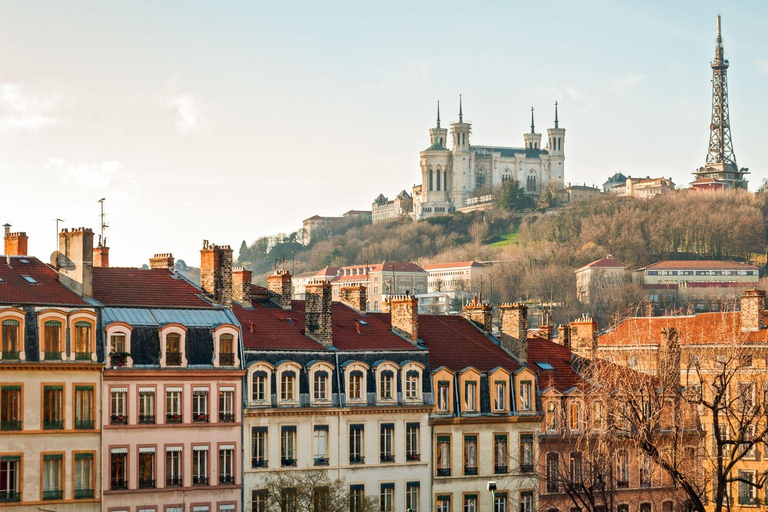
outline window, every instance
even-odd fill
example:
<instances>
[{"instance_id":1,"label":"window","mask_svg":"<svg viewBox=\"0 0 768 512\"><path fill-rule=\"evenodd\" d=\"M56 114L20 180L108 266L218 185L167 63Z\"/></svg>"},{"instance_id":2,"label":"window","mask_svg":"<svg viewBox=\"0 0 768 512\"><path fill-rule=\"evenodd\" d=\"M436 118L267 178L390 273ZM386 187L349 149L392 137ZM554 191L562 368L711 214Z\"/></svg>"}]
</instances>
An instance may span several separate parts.
<instances>
[{"instance_id":1,"label":"window","mask_svg":"<svg viewBox=\"0 0 768 512\"><path fill-rule=\"evenodd\" d=\"M533 434L520 434L520 472L529 472L533 471Z\"/></svg>"},{"instance_id":2,"label":"window","mask_svg":"<svg viewBox=\"0 0 768 512\"><path fill-rule=\"evenodd\" d=\"M266 372L260 371L255 371L252 376L252 383L251 398L253 402L265 402L267 399L267 382L268 376Z\"/></svg>"},{"instance_id":3,"label":"window","mask_svg":"<svg viewBox=\"0 0 768 512\"><path fill-rule=\"evenodd\" d=\"M502 411L506 410L506 382L502 381L496 381L494 385L495 390L494 401L494 410L498 411Z\"/></svg>"},{"instance_id":4,"label":"window","mask_svg":"<svg viewBox=\"0 0 768 512\"><path fill-rule=\"evenodd\" d=\"M166 388L166 423L182 423L183 419L182 406L182 388L177 388Z\"/></svg>"},{"instance_id":5,"label":"window","mask_svg":"<svg viewBox=\"0 0 768 512\"><path fill-rule=\"evenodd\" d=\"M601 430L603 427L603 408L601 402L596 402L592 404L592 416L591 420L592 428L596 430Z\"/></svg>"},{"instance_id":6,"label":"window","mask_svg":"<svg viewBox=\"0 0 768 512\"><path fill-rule=\"evenodd\" d=\"M94 388L91 386L75 386L75 394L74 398L75 404L74 416L75 418L75 429L94 429Z\"/></svg>"},{"instance_id":7,"label":"window","mask_svg":"<svg viewBox=\"0 0 768 512\"><path fill-rule=\"evenodd\" d=\"M127 449L123 448L111 449L110 472L110 488L113 490L127 489L128 484L127 471Z\"/></svg>"},{"instance_id":8,"label":"window","mask_svg":"<svg viewBox=\"0 0 768 512\"><path fill-rule=\"evenodd\" d=\"M63 406L63 386L57 385L52 386L44 386L44 410L43 429L64 429Z\"/></svg>"},{"instance_id":9,"label":"window","mask_svg":"<svg viewBox=\"0 0 768 512\"><path fill-rule=\"evenodd\" d=\"M353 424L349 426L349 450L350 464L360 464L364 463L364 424Z\"/></svg>"},{"instance_id":10,"label":"window","mask_svg":"<svg viewBox=\"0 0 768 512\"><path fill-rule=\"evenodd\" d=\"M644 455L640 468L640 475L639 475L641 487L651 487L651 470L652 466L650 457L648 455Z\"/></svg>"},{"instance_id":11,"label":"window","mask_svg":"<svg viewBox=\"0 0 768 512\"><path fill-rule=\"evenodd\" d=\"M477 469L478 465L477 456L477 435L464 435L464 475L477 475Z\"/></svg>"},{"instance_id":12,"label":"window","mask_svg":"<svg viewBox=\"0 0 768 512\"><path fill-rule=\"evenodd\" d=\"M405 386L405 398L408 400L413 400L418 399L419 383L419 372L414 370L410 370L406 373Z\"/></svg>"},{"instance_id":13,"label":"window","mask_svg":"<svg viewBox=\"0 0 768 512\"><path fill-rule=\"evenodd\" d=\"M581 403L576 401L571 401L569 408L569 419L570 423L569 426L571 431L577 431L581 429L582 423Z\"/></svg>"},{"instance_id":14,"label":"window","mask_svg":"<svg viewBox=\"0 0 768 512\"><path fill-rule=\"evenodd\" d=\"M94 496L94 489L93 485L94 471L93 465L94 457L93 453L74 453L74 499L92 499Z\"/></svg>"},{"instance_id":15,"label":"window","mask_svg":"<svg viewBox=\"0 0 768 512\"><path fill-rule=\"evenodd\" d=\"M314 466L326 466L329 464L328 449L328 425L314 425Z\"/></svg>"},{"instance_id":16,"label":"window","mask_svg":"<svg viewBox=\"0 0 768 512\"><path fill-rule=\"evenodd\" d=\"M406 461L420 461L420 423L406 423Z\"/></svg>"},{"instance_id":17,"label":"window","mask_svg":"<svg viewBox=\"0 0 768 512\"><path fill-rule=\"evenodd\" d=\"M449 412L449 381L438 381L438 400L437 405L438 411L443 412Z\"/></svg>"},{"instance_id":18,"label":"window","mask_svg":"<svg viewBox=\"0 0 768 512\"><path fill-rule=\"evenodd\" d=\"M138 476L140 489L155 488L155 449L152 447L141 447L139 450L139 472Z\"/></svg>"},{"instance_id":19,"label":"window","mask_svg":"<svg viewBox=\"0 0 768 512\"><path fill-rule=\"evenodd\" d=\"M437 441L436 460L437 476L451 476L451 440L450 436L438 436Z\"/></svg>"},{"instance_id":20,"label":"window","mask_svg":"<svg viewBox=\"0 0 768 512\"><path fill-rule=\"evenodd\" d=\"M219 448L218 472L220 485L231 485L235 484L234 469L234 445L224 445Z\"/></svg>"},{"instance_id":21,"label":"window","mask_svg":"<svg viewBox=\"0 0 768 512\"><path fill-rule=\"evenodd\" d=\"M208 388L193 388L192 401L192 416L193 422L209 422L208 405Z\"/></svg>"},{"instance_id":22,"label":"window","mask_svg":"<svg viewBox=\"0 0 768 512\"><path fill-rule=\"evenodd\" d=\"M464 496L463 512L477 512L477 508L478 498L476 494L468 494Z\"/></svg>"},{"instance_id":23,"label":"window","mask_svg":"<svg viewBox=\"0 0 768 512\"><path fill-rule=\"evenodd\" d=\"M520 383L520 411L531 411L531 381L524 381Z\"/></svg>"},{"instance_id":24,"label":"window","mask_svg":"<svg viewBox=\"0 0 768 512\"><path fill-rule=\"evenodd\" d=\"M166 335L166 345L165 362L166 366L182 366L181 341L181 335L177 333L170 333Z\"/></svg>"},{"instance_id":25,"label":"window","mask_svg":"<svg viewBox=\"0 0 768 512\"><path fill-rule=\"evenodd\" d=\"M749 411L752 409L754 402L754 386L752 383L748 383L738 382L738 411Z\"/></svg>"},{"instance_id":26,"label":"window","mask_svg":"<svg viewBox=\"0 0 768 512\"><path fill-rule=\"evenodd\" d=\"M437 495L437 501L436 508L437 512L451 512L451 495Z\"/></svg>"},{"instance_id":27,"label":"window","mask_svg":"<svg viewBox=\"0 0 768 512\"><path fill-rule=\"evenodd\" d=\"M364 510L365 496L364 485L351 485L349 494L350 506L350 512L361 512Z\"/></svg>"},{"instance_id":28,"label":"window","mask_svg":"<svg viewBox=\"0 0 768 512\"><path fill-rule=\"evenodd\" d=\"M46 321L44 325L44 360L60 360L63 346L62 339L62 323L58 321Z\"/></svg>"},{"instance_id":29,"label":"window","mask_svg":"<svg viewBox=\"0 0 768 512\"><path fill-rule=\"evenodd\" d=\"M267 509L268 495L266 490L252 490L251 511L254 512L266 512Z\"/></svg>"},{"instance_id":30,"label":"window","mask_svg":"<svg viewBox=\"0 0 768 512\"><path fill-rule=\"evenodd\" d=\"M508 439L507 434L496 434L494 437L494 474L504 474L508 472L507 460L508 456L507 445Z\"/></svg>"},{"instance_id":31,"label":"window","mask_svg":"<svg viewBox=\"0 0 768 512\"><path fill-rule=\"evenodd\" d=\"M90 361L93 350L92 337L93 328L89 322L80 321L75 323L74 331L75 355L75 360L83 360Z\"/></svg>"},{"instance_id":32,"label":"window","mask_svg":"<svg viewBox=\"0 0 768 512\"><path fill-rule=\"evenodd\" d=\"M182 447L178 446L179 447L170 447L166 448L165 473L166 483L166 487L178 487L182 485Z\"/></svg>"},{"instance_id":33,"label":"window","mask_svg":"<svg viewBox=\"0 0 768 512\"><path fill-rule=\"evenodd\" d=\"M234 343L234 336L231 334L222 334L219 338L219 364L222 366L233 366L235 362Z\"/></svg>"},{"instance_id":34,"label":"window","mask_svg":"<svg viewBox=\"0 0 768 512\"><path fill-rule=\"evenodd\" d=\"M559 404L554 401L550 401L547 403L546 414L546 426L548 432L556 432L559 428Z\"/></svg>"},{"instance_id":35,"label":"window","mask_svg":"<svg viewBox=\"0 0 768 512\"><path fill-rule=\"evenodd\" d=\"M571 485L578 484L582 484L582 457L581 453L575 452L570 455L570 475Z\"/></svg>"},{"instance_id":36,"label":"window","mask_svg":"<svg viewBox=\"0 0 768 512\"><path fill-rule=\"evenodd\" d=\"M208 446L193 446L193 485L197 485L204 486L208 485Z\"/></svg>"},{"instance_id":37,"label":"window","mask_svg":"<svg viewBox=\"0 0 768 512\"><path fill-rule=\"evenodd\" d=\"M379 393L380 399L385 400L389 400L393 399L393 385L394 375L391 370L383 370L380 374L380 388Z\"/></svg>"},{"instance_id":38,"label":"window","mask_svg":"<svg viewBox=\"0 0 768 512\"><path fill-rule=\"evenodd\" d=\"M419 508L420 500L420 482L406 482L406 510L410 509L413 512L418 512Z\"/></svg>"},{"instance_id":39,"label":"window","mask_svg":"<svg viewBox=\"0 0 768 512\"><path fill-rule=\"evenodd\" d=\"M625 488L629 487L629 459L626 452L621 451L618 455L617 460L617 482L616 484L618 488Z\"/></svg>"},{"instance_id":40,"label":"window","mask_svg":"<svg viewBox=\"0 0 768 512\"><path fill-rule=\"evenodd\" d=\"M363 373L360 371L351 371L349 379L349 400L362 400L363 394Z\"/></svg>"},{"instance_id":41,"label":"window","mask_svg":"<svg viewBox=\"0 0 768 512\"><path fill-rule=\"evenodd\" d=\"M234 407L234 387L221 387L219 390L219 409L218 413L219 417L219 422L235 422Z\"/></svg>"},{"instance_id":42,"label":"window","mask_svg":"<svg viewBox=\"0 0 768 512\"><path fill-rule=\"evenodd\" d=\"M281 401L291 401L295 400L295 372L287 370L282 372L281 377Z\"/></svg>"},{"instance_id":43,"label":"window","mask_svg":"<svg viewBox=\"0 0 768 512\"><path fill-rule=\"evenodd\" d=\"M268 467L268 446L267 442L268 438L268 427L256 427L252 427L252 433L251 437L252 441L252 468L264 468Z\"/></svg>"},{"instance_id":44,"label":"window","mask_svg":"<svg viewBox=\"0 0 768 512\"><path fill-rule=\"evenodd\" d=\"M283 426L281 429L281 467L296 467L296 426Z\"/></svg>"},{"instance_id":45,"label":"window","mask_svg":"<svg viewBox=\"0 0 768 512\"><path fill-rule=\"evenodd\" d=\"M126 335L122 333L110 335L110 366L117 367L125 366L127 362L127 353Z\"/></svg>"},{"instance_id":46,"label":"window","mask_svg":"<svg viewBox=\"0 0 768 512\"><path fill-rule=\"evenodd\" d=\"M297 505L297 490L294 488L284 488L281 490L280 501L280 508L281 512L295 512L298 510Z\"/></svg>"},{"instance_id":47,"label":"window","mask_svg":"<svg viewBox=\"0 0 768 512\"><path fill-rule=\"evenodd\" d=\"M320 487L316 487L313 491L313 508L312 512L324 512L329 510L332 508L331 503L330 488L326 486L322 486Z\"/></svg>"},{"instance_id":48,"label":"window","mask_svg":"<svg viewBox=\"0 0 768 512\"><path fill-rule=\"evenodd\" d=\"M138 421L141 424L155 424L155 392L154 388L139 388Z\"/></svg>"},{"instance_id":49,"label":"window","mask_svg":"<svg viewBox=\"0 0 768 512\"><path fill-rule=\"evenodd\" d=\"M22 390L20 385L3 385L0 389L0 430L22 430L22 415L21 404Z\"/></svg>"},{"instance_id":50,"label":"window","mask_svg":"<svg viewBox=\"0 0 768 512\"><path fill-rule=\"evenodd\" d=\"M533 491L526 491L524 492L520 492L520 512L533 512Z\"/></svg>"},{"instance_id":51,"label":"window","mask_svg":"<svg viewBox=\"0 0 768 512\"><path fill-rule=\"evenodd\" d=\"M738 489L738 493L739 504L744 505L753 505L757 503L756 496L756 475L755 471L741 470L738 472L739 478Z\"/></svg>"},{"instance_id":52,"label":"window","mask_svg":"<svg viewBox=\"0 0 768 512\"><path fill-rule=\"evenodd\" d=\"M3 360L18 360L20 357L21 348L20 338L21 330L19 321L15 320L2 320L1 329L2 344L0 348Z\"/></svg>"},{"instance_id":53,"label":"window","mask_svg":"<svg viewBox=\"0 0 768 512\"><path fill-rule=\"evenodd\" d=\"M394 425L392 422L387 424L382 424L380 428L380 462L395 462L394 447Z\"/></svg>"},{"instance_id":54,"label":"window","mask_svg":"<svg viewBox=\"0 0 768 512\"><path fill-rule=\"evenodd\" d=\"M322 402L324 401L328 401L327 386L328 388L328 372L321 370L319 370L314 373L314 392L313 397L314 401L318 401Z\"/></svg>"},{"instance_id":55,"label":"window","mask_svg":"<svg viewBox=\"0 0 768 512\"><path fill-rule=\"evenodd\" d=\"M63 475L62 470L63 456L60 454L43 454L43 485L42 498L45 500L61 500L63 497L62 479Z\"/></svg>"},{"instance_id":56,"label":"window","mask_svg":"<svg viewBox=\"0 0 768 512\"><path fill-rule=\"evenodd\" d=\"M559 486L559 454L555 453L548 453L546 461L546 486L547 492L552 493L558 492Z\"/></svg>"},{"instance_id":57,"label":"window","mask_svg":"<svg viewBox=\"0 0 768 512\"><path fill-rule=\"evenodd\" d=\"M508 498L507 493L503 492L495 492L493 499L493 508L494 512L507 512L507 506ZM520 512L524 512L523 510L522 501L522 494L521 497L521 501ZM532 510L527 510L526 512L532 512Z\"/></svg>"},{"instance_id":58,"label":"window","mask_svg":"<svg viewBox=\"0 0 768 512\"><path fill-rule=\"evenodd\" d=\"M127 412L127 388L112 388L110 392L110 424L120 424L124 425L128 423Z\"/></svg>"},{"instance_id":59,"label":"window","mask_svg":"<svg viewBox=\"0 0 768 512\"><path fill-rule=\"evenodd\" d=\"M394 512L394 483L382 483L380 487L380 499L379 497L380 511L383 512Z\"/></svg>"},{"instance_id":60,"label":"window","mask_svg":"<svg viewBox=\"0 0 768 512\"><path fill-rule=\"evenodd\" d=\"M5 455L0 457L0 501L5 502L17 502L21 500L20 476L21 474L21 456Z\"/></svg>"},{"instance_id":61,"label":"window","mask_svg":"<svg viewBox=\"0 0 768 512\"><path fill-rule=\"evenodd\" d=\"M476 398L477 386L477 381L466 381L465 384L465 410L469 412L473 412L477 410L477 402Z\"/></svg>"}]
</instances>

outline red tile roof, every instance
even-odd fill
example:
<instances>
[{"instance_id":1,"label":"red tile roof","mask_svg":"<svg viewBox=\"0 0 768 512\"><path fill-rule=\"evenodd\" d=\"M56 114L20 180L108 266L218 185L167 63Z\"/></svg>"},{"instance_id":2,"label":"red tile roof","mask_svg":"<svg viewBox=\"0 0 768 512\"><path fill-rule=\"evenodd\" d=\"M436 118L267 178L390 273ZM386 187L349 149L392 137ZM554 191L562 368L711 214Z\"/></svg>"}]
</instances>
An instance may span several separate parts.
<instances>
[{"instance_id":1,"label":"red tile roof","mask_svg":"<svg viewBox=\"0 0 768 512\"><path fill-rule=\"evenodd\" d=\"M624 268L624 265L622 265L613 259L613 258L609 256L594 261L576 270L577 272L591 268Z\"/></svg>"},{"instance_id":2,"label":"red tile roof","mask_svg":"<svg viewBox=\"0 0 768 512\"><path fill-rule=\"evenodd\" d=\"M251 284L251 294L258 295L268 295L268 289L259 285L253 284Z\"/></svg>"},{"instance_id":3,"label":"red tile roof","mask_svg":"<svg viewBox=\"0 0 768 512\"><path fill-rule=\"evenodd\" d=\"M475 261L464 261L460 262L433 263L422 265L423 270L447 269L454 268L477 267L484 267L485 265Z\"/></svg>"},{"instance_id":4,"label":"red tile roof","mask_svg":"<svg viewBox=\"0 0 768 512\"><path fill-rule=\"evenodd\" d=\"M93 292L94 298L106 306L173 308L213 308L212 304L201 298L201 290L182 278L174 276L173 272L167 269L111 268L95 267L93 271Z\"/></svg>"},{"instance_id":5,"label":"red tile roof","mask_svg":"<svg viewBox=\"0 0 768 512\"><path fill-rule=\"evenodd\" d=\"M711 269L719 270L719 269L742 270L757 270L756 266L750 265L742 262L721 260L666 260L651 264L638 270L651 269L700 269L704 270Z\"/></svg>"},{"instance_id":6,"label":"red tile roof","mask_svg":"<svg viewBox=\"0 0 768 512\"><path fill-rule=\"evenodd\" d=\"M86 302L76 294L65 287L58 279L58 272L50 266L31 256L10 256L10 267L5 257L0 261L0 304L15 304L71 306L87 306ZM22 276L28 276L34 280L35 284L30 282Z\"/></svg>"},{"instance_id":7,"label":"red tile roof","mask_svg":"<svg viewBox=\"0 0 768 512\"><path fill-rule=\"evenodd\" d=\"M537 379L538 387L543 390L551 388L564 392L576 386L582 386L585 382L571 364L571 351L566 347L539 337L529 337L528 344L527 365L537 373ZM550 364L555 370L545 370L536 365L540 362Z\"/></svg>"},{"instance_id":8,"label":"red tile roof","mask_svg":"<svg viewBox=\"0 0 768 512\"><path fill-rule=\"evenodd\" d=\"M270 303L256 304L250 310L235 304L232 309L241 325L244 347L248 349L267 350L323 350L323 346L304 334L304 301L292 301L292 310L288 311L276 307ZM336 349L349 351L364 350L416 350L415 346L403 338L391 332L389 323L371 314L362 314L341 303L334 302L332 306L332 328L333 344Z\"/></svg>"},{"instance_id":9,"label":"red tile roof","mask_svg":"<svg viewBox=\"0 0 768 512\"><path fill-rule=\"evenodd\" d=\"M409 262L394 262L384 261L386 262L379 263L351 265L341 267L342 274L347 269L364 269L368 268L370 272L425 272L423 268L415 263Z\"/></svg>"}]
</instances>

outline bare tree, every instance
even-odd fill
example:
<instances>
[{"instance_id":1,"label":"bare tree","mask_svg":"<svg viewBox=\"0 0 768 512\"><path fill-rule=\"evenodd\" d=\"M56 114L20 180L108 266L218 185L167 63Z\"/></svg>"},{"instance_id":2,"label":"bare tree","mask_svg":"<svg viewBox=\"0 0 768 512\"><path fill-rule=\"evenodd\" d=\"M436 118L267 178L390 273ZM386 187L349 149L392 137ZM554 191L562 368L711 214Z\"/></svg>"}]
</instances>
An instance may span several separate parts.
<instances>
[{"instance_id":1,"label":"bare tree","mask_svg":"<svg viewBox=\"0 0 768 512\"><path fill-rule=\"evenodd\" d=\"M376 512L378 508L378 499L348 489L343 479L331 480L325 470L306 470L304 471L280 471L270 472L263 482L263 510L281 512Z\"/></svg>"}]
</instances>

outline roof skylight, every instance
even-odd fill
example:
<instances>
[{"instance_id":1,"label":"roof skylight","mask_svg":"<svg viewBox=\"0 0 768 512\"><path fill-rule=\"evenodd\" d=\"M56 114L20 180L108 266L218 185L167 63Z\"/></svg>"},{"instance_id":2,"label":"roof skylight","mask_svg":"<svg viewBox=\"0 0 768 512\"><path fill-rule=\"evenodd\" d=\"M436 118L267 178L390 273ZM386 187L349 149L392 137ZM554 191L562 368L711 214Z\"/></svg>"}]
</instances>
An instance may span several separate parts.
<instances>
[{"instance_id":1,"label":"roof skylight","mask_svg":"<svg viewBox=\"0 0 768 512\"><path fill-rule=\"evenodd\" d=\"M32 284L37 284L37 282L33 277L26 275L22 275L23 278L28 282Z\"/></svg>"},{"instance_id":2,"label":"roof skylight","mask_svg":"<svg viewBox=\"0 0 768 512\"><path fill-rule=\"evenodd\" d=\"M543 370L553 370L555 369L551 364L544 362L536 362L537 365Z\"/></svg>"}]
</instances>

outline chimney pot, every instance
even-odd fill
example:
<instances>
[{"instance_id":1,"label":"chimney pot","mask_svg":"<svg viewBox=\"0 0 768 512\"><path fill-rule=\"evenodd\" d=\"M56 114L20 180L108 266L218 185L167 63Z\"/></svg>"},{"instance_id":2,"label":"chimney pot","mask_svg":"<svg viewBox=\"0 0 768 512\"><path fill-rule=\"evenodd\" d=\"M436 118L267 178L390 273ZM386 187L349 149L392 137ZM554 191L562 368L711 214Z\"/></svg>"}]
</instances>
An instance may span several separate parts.
<instances>
[{"instance_id":1,"label":"chimney pot","mask_svg":"<svg viewBox=\"0 0 768 512\"><path fill-rule=\"evenodd\" d=\"M167 269L171 271L175 269L175 260L171 253L157 253L149 260L151 269Z\"/></svg>"},{"instance_id":2,"label":"chimney pot","mask_svg":"<svg viewBox=\"0 0 768 512\"><path fill-rule=\"evenodd\" d=\"M744 291L741 300L741 310L740 314L741 326L741 331L758 331L765 328L765 290L752 289Z\"/></svg>"},{"instance_id":3,"label":"chimney pot","mask_svg":"<svg viewBox=\"0 0 768 512\"><path fill-rule=\"evenodd\" d=\"M500 326L500 339L501 347L513 355L522 363L527 363L527 308L524 304L514 303L504 303L499 306Z\"/></svg>"},{"instance_id":4,"label":"chimney pot","mask_svg":"<svg viewBox=\"0 0 768 512\"><path fill-rule=\"evenodd\" d=\"M367 290L365 286L359 285L348 285L350 286L345 286L340 289L339 300L346 305L360 312L365 312L367 309Z\"/></svg>"},{"instance_id":5,"label":"chimney pot","mask_svg":"<svg viewBox=\"0 0 768 512\"><path fill-rule=\"evenodd\" d=\"M75 293L87 298L92 298L93 262L93 233L91 229L81 228L69 230L65 228L59 235L59 252L63 257L63 261L59 268L59 279L62 284Z\"/></svg>"},{"instance_id":6,"label":"chimney pot","mask_svg":"<svg viewBox=\"0 0 768 512\"><path fill-rule=\"evenodd\" d=\"M246 269L242 267L237 267L233 269L232 276L232 287L233 299L240 303L245 307L252 307L251 296L251 291L252 271Z\"/></svg>"},{"instance_id":7,"label":"chimney pot","mask_svg":"<svg viewBox=\"0 0 768 512\"><path fill-rule=\"evenodd\" d=\"M418 299L409 294L407 295L394 295L390 297L389 303L391 322L391 327L393 332L406 338L413 343L418 343Z\"/></svg>"},{"instance_id":8,"label":"chimney pot","mask_svg":"<svg viewBox=\"0 0 768 512\"><path fill-rule=\"evenodd\" d=\"M5 255L16 256L24 256L28 254L28 238L25 232L10 232L11 224L5 224L4 249Z\"/></svg>"},{"instance_id":9,"label":"chimney pot","mask_svg":"<svg viewBox=\"0 0 768 512\"><path fill-rule=\"evenodd\" d=\"M327 347L333 346L332 331L332 295L330 282L324 281L313 281L306 284L305 313L305 334L324 346Z\"/></svg>"},{"instance_id":10,"label":"chimney pot","mask_svg":"<svg viewBox=\"0 0 768 512\"><path fill-rule=\"evenodd\" d=\"M290 272L286 270L279 270L267 277L267 284L269 300L279 306L284 310L292 310L292 278Z\"/></svg>"},{"instance_id":11,"label":"chimney pot","mask_svg":"<svg viewBox=\"0 0 768 512\"><path fill-rule=\"evenodd\" d=\"M215 303L227 306L231 304L232 298L232 251L231 247L227 245L219 246L215 244L209 244L207 239L201 252L201 265L200 269L201 277L201 287L212 299Z\"/></svg>"},{"instance_id":12,"label":"chimney pot","mask_svg":"<svg viewBox=\"0 0 768 512\"><path fill-rule=\"evenodd\" d=\"M105 268L109 267L109 247L103 246L98 246L93 249L93 266Z\"/></svg>"},{"instance_id":13,"label":"chimney pot","mask_svg":"<svg viewBox=\"0 0 768 512\"><path fill-rule=\"evenodd\" d=\"M493 306L485 303L476 295L471 302L468 302L462 309L462 315L485 332L490 332L492 329Z\"/></svg>"}]
</instances>

